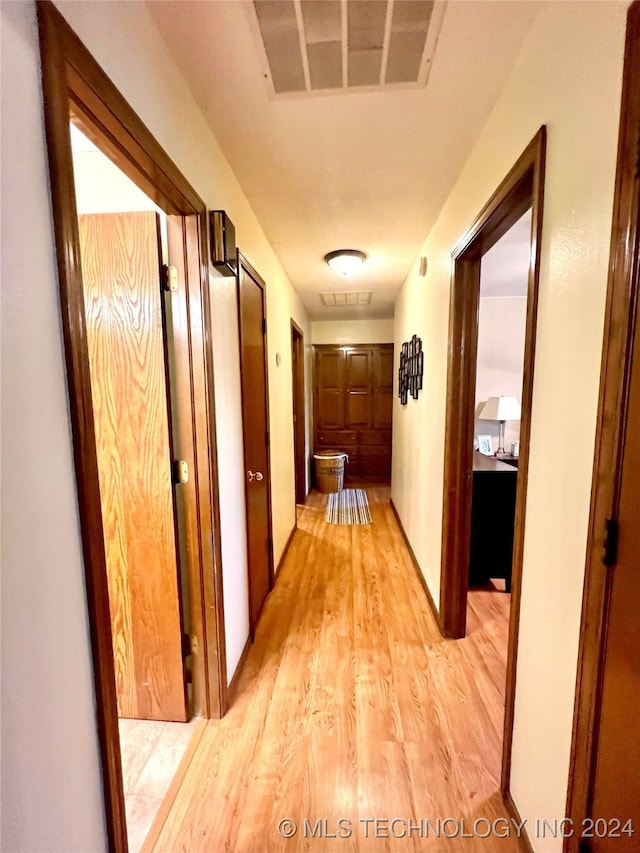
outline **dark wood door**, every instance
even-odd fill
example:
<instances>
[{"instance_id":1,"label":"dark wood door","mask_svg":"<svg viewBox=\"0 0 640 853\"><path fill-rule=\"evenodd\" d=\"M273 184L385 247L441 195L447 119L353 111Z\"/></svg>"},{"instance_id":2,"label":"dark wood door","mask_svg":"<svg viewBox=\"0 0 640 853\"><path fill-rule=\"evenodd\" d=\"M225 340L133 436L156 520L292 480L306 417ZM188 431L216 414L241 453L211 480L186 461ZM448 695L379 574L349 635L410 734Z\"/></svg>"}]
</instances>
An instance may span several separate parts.
<instances>
[{"instance_id":1,"label":"dark wood door","mask_svg":"<svg viewBox=\"0 0 640 853\"><path fill-rule=\"evenodd\" d=\"M315 349L314 423L315 427L314 448L343 450L350 456L345 471L347 483L368 482L389 482L391 472L391 440L393 385L393 344L372 344L347 346L319 345Z\"/></svg>"},{"instance_id":2,"label":"dark wood door","mask_svg":"<svg viewBox=\"0 0 640 853\"><path fill-rule=\"evenodd\" d=\"M339 348L333 348L321 349L317 348L315 362L316 400L315 427L320 430L341 429L344 425L344 352Z\"/></svg>"},{"instance_id":3,"label":"dark wood door","mask_svg":"<svg viewBox=\"0 0 640 853\"><path fill-rule=\"evenodd\" d=\"M371 426L372 392L373 379L372 374L372 349L347 349L344 354L345 366L345 403L346 407L345 418L345 426L349 429L367 429Z\"/></svg>"},{"instance_id":4,"label":"dark wood door","mask_svg":"<svg viewBox=\"0 0 640 853\"><path fill-rule=\"evenodd\" d=\"M238 269L240 348L244 451L247 537L249 582L249 608L251 632L254 633L264 602L272 586L273 568L271 522L269 449L268 426L268 387L266 329L266 306L265 283L239 252Z\"/></svg>"},{"instance_id":5,"label":"dark wood door","mask_svg":"<svg viewBox=\"0 0 640 853\"><path fill-rule=\"evenodd\" d=\"M636 308L636 339L633 353L624 445L620 475L619 504L617 516L619 533L616 563L611 567L610 592L604 647L600 717L597 736L590 813L594 821L599 819L603 822L594 826L588 849L594 853L631 853L640 849L640 668L640 528L638 522L638 507L640 503L640 327L640 317ZM601 834L609 836L613 820L632 821L635 833L632 837L623 832L617 837L597 837Z\"/></svg>"},{"instance_id":6,"label":"dark wood door","mask_svg":"<svg viewBox=\"0 0 640 853\"><path fill-rule=\"evenodd\" d=\"M295 488L296 503L301 504L305 502L307 494L306 479L306 423L305 400L304 363L304 339L302 330L291 320L292 340L292 384L293 406L294 448Z\"/></svg>"},{"instance_id":7,"label":"dark wood door","mask_svg":"<svg viewBox=\"0 0 640 853\"><path fill-rule=\"evenodd\" d=\"M390 429L392 422L393 388L393 347L376 348L373 353L373 377L372 426L377 429Z\"/></svg>"},{"instance_id":8,"label":"dark wood door","mask_svg":"<svg viewBox=\"0 0 640 853\"><path fill-rule=\"evenodd\" d=\"M173 493L160 275L159 226L155 212L119 214L82 215L78 217L94 415L119 717L184 721L187 715Z\"/></svg>"}]
</instances>

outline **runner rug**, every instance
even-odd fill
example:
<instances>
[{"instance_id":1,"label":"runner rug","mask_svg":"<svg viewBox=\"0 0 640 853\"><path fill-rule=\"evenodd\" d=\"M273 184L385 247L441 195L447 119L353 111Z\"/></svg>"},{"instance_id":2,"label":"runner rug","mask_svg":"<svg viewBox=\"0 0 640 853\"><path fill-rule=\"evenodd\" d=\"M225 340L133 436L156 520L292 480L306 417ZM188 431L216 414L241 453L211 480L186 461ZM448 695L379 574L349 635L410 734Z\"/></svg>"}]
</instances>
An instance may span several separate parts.
<instances>
[{"instance_id":1,"label":"runner rug","mask_svg":"<svg viewBox=\"0 0 640 853\"><path fill-rule=\"evenodd\" d=\"M373 523L372 522L366 491L362 489L344 489L340 492L329 494L325 518L326 522L333 524L356 525Z\"/></svg>"}]
</instances>

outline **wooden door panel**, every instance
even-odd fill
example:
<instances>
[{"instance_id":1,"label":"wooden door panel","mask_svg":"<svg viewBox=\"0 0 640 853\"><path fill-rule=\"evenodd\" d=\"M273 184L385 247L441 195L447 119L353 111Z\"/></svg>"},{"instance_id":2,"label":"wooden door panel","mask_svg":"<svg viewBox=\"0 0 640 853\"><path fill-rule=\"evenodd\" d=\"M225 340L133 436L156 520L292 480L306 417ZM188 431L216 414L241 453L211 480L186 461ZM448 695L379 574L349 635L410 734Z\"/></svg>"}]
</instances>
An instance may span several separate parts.
<instances>
[{"instance_id":1,"label":"wooden door panel","mask_svg":"<svg viewBox=\"0 0 640 853\"><path fill-rule=\"evenodd\" d=\"M393 346L381 346L375 350L374 355L372 384L374 389L372 422L374 427L378 429L390 429L392 422L393 390Z\"/></svg>"},{"instance_id":2,"label":"wooden door panel","mask_svg":"<svg viewBox=\"0 0 640 853\"><path fill-rule=\"evenodd\" d=\"M345 426L344 409L344 394L342 389L336 389L320 387L317 391L316 422L317 428L322 430L331 429L341 429Z\"/></svg>"},{"instance_id":3,"label":"wooden door panel","mask_svg":"<svg viewBox=\"0 0 640 853\"><path fill-rule=\"evenodd\" d=\"M342 351L338 350L339 351L327 352L318 351L316 357L316 380L319 387L326 388L341 389L343 382L343 377L344 357Z\"/></svg>"},{"instance_id":4,"label":"wooden door panel","mask_svg":"<svg viewBox=\"0 0 640 853\"><path fill-rule=\"evenodd\" d=\"M632 365L618 512L619 536L617 559L611 569L611 593L607 620L602 693L591 812L594 819L633 821L635 836L621 834L620 838L591 838L589 850L595 853L631 853L638 850L638 833L640 827L640 667L640 528L637 509L640 501L640 318L637 315L635 349Z\"/></svg>"},{"instance_id":5,"label":"wooden door panel","mask_svg":"<svg viewBox=\"0 0 640 853\"><path fill-rule=\"evenodd\" d=\"M341 349L326 351L316 351L315 366L315 382L316 386L315 405L315 423L317 429L343 429L345 417L344 406L344 355Z\"/></svg>"},{"instance_id":6,"label":"wooden door panel","mask_svg":"<svg viewBox=\"0 0 640 853\"><path fill-rule=\"evenodd\" d=\"M239 296L241 374L246 498L247 537L249 580L249 604L251 631L255 630L261 610L272 584L271 549L270 485L268 435L268 399L266 345L266 309L263 285L253 274L248 265L240 261L238 282Z\"/></svg>"},{"instance_id":7,"label":"wooden door panel","mask_svg":"<svg viewBox=\"0 0 640 853\"><path fill-rule=\"evenodd\" d=\"M376 429L387 430L391 429L392 419L392 414L393 398L391 389L379 388L375 389L373 397L373 411L372 424Z\"/></svg>"},{"instance_id":8,"label":"wooden door panel","mask_svg":"<svg viewBox=\"0 0 640 853\"><path fill-rule=\"evenodd\" d=\"M364 430L358 432L358 442L362 445L382 445L387 447L390 452L391 444L391 433L389 429L376 429Z\"/></svg>"},{"instance_id":9,"label":"wooden door panel","mask_svg":"<svg viewBox=\"0 0 640 853\"><path fill-rule=\"evenodd\" d=\"M353 345L348 347L323 345L315 349L315 390L314 399L315 449L331 447L347 450L347 444L352 448L351 461L346 470L348 483L355 483L360 479L385 483L390 477L391 437L393 390L393 344L376 344L372 345ZM366 444L381 448L370 453L360 451Z\"/></svg>"},{"instance_id":10,"label":"wooden door panel","mask_svg":"<svg viewBox=\"0 0 640 853\"><path fill-rule=\"evenodd\" d=\"M369 389L371 380L371 350L357 351L348 350L345 354L345 364L346 386L349 390L356 389Z\"/></svg>"},{"instance_id":11,"label":"wooden door panel","mask_svg":"<svg viewBox=\"0 0 640 853\"><path fill-rule=\"evenodd\" d=\"M159 227L155 212L79 216L79 227L93 401L108 579L119 716L163 720L187 720L174 514L160 282Z\"/></svg>"},{"instance_id":12,"label":"wooden door panel","mask_svg":"<svg viewBox=\"0 0 640 853\"><path fill-rule=\"evenodd\" d=\"M376 387L392 390L393 382L393 347L383 349L379 349L376 354L377 356L375 369Z\"/></svg>"},{"instance_id":13,"label":"wooden door panel","mask_svg":"<svg viewBox=\"0 0 640 853\"><path fill-rule=\"evenodd\" d=\"M390 477L391 469L391 453L389 447L371 445L371 446L359 446L359 462L362 476L364 478L382 482Z\"/></svg>"},{"instance_id":14,"label":"wooden door panel","mask_svg":"<svg viewBox=\"0 0 640 853\"><path fill-rule=\"evenodd\" d=\"M367 429L371 424L371 395L368 390L360 391L348 390L346 402L347 408L345 427L348 429Z\"/></svg>"}]
</instances>

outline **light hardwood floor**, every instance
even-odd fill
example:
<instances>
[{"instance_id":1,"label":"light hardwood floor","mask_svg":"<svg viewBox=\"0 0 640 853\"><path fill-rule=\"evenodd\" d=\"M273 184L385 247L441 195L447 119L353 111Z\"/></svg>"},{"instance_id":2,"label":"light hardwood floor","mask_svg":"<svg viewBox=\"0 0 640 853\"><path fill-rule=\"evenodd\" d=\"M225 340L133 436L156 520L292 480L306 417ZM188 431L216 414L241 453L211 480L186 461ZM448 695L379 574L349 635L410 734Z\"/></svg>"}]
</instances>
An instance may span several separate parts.
<instances>
[{"instance_id":1,"label":"light hardwood floor","mask_svg":"<svg viewBox=\"0 0 640 853\"><path fill-rule=\"evenodd\" d=\"M514 830L509 838L460 837L463 832L472 833L475 819L508 820L498 792L500 766L509 597L504 593L483 591L470 593L469 634L463 641L445 641L440 637L388 502L388 489L367 489L374 523L366 526L337 526L324 523L325 497L314 493L299 513L298 529L268 601L230 709L223 721L209 721L155 848L156 853L223 853L269 853L307 851L519 851ZM295 837L285 839L278 831L279 822L289 817L299 826ZM421 820L430 819L433 825L450 817L437 839ZM309 835L319 818L324 837ZM476 825L481 835L487 832L486 821ZM398 823L365 823L375 818ZM351 837L325 837L340 832Z\"/></svg>"}]
</instances>

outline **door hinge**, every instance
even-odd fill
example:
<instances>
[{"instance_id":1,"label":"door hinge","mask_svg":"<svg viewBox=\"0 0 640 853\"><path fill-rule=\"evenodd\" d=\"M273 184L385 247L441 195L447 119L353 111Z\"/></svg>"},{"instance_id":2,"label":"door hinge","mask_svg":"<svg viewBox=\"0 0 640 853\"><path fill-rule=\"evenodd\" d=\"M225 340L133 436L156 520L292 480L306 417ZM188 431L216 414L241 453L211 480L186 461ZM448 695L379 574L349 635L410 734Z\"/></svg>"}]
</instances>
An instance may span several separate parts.
<instances>
[{"instance_id":1,"label":"door hinge","mask_svg":"<svg viewBox=\"0 0 640 853\"><path fill-rule=\"evenodd\" d=\"M165 264L162 268L162 280L164 291L176 292L178 289L178 271L176 266L169 266Z\"/></svg>"},{"instance_id":2,"label":"door hinge","mask_svg":"<svg viewBox=\"0 0 640 853\"><path fill-rule=\"evenodd\" d=\"M613 519L607 519L606 524L606 531L605 536L603 561L604 565L609 566L615 565L617 559L619 532L619 526L617 521Z\"/></svg>"},{"instance_id":3,"label":"door hinge","mask_svg":"<svg viewBox=\"0 0 640 853\"><path fill-rule=\"evenodd\" d=\"M263 318L262 323L262 331L263 335L266 335L267 327L265 318Z\"/></svg>"},{"instance_id":4,"label":"door hinge","mask_svg":"<svg viewBox=\"0 0 640 853\"><path fill-rule=\"evenodd\" d=\"M186 484L189 480L189 470L188 463L183 460L175 460L173 464L173 475L174 483L179 484Z\"/></svg>"},{"instance_id":5,"label":"door hinge","mask_svg":"<svg viewBox=\"0 0 640 853\"><path fill-rule=\"evenodd\" d=\"M182 635L182 657L185 659L193 654L197 654L198 646L197 637L184 632Z\"/></svg>"}]
</instances>

